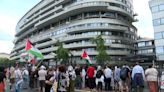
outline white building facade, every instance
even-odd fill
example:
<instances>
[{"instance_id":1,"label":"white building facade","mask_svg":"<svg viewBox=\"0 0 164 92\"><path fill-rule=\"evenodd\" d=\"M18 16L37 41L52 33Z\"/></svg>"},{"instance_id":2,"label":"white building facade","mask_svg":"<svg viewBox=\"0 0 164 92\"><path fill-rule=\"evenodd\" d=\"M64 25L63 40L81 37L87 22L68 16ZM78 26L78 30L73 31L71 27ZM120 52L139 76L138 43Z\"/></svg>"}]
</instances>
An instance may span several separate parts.
<instances>
[{"instance_id":1,"label":"white building facade","mask_svg":"<svg viewBox=\"0 0 164 92\"><path fill-rule=\"evenodd\" d=\"M18 23L16 29L15 41L14 42L15 46L11 53L11 59L15 60L19 60L21 53L25 52L24 47L25 49L25 42L28 37L35 47L39 49L44 55L44 60L53 60L54 56L53 54L57 49L56 42L58 40L64 43L64 48L66 48L73 54L72 60L75 61L80 62L83 50L86 50L88 54L91 58L91 60L95 61L95 57L98 53L96 50L96 44L91 43L91 39L101 34L105 41L105 45L107 48L107 52L111 57L112 61L122 61L121 58L128 55L133 54L135 49L134 43L137 38L137 31L136 27L131 24L134 22L133 4L133 0L42 0L22 17Z\"/></svg>"}]
</instances>

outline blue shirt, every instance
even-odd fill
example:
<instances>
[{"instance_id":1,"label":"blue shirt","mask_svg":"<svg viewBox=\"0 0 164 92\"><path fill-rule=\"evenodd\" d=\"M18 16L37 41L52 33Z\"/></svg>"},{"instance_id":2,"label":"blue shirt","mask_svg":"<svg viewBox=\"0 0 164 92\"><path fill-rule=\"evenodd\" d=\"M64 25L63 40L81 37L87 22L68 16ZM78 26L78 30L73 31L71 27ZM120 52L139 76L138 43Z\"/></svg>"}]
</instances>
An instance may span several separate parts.
<instances>
[{"instance_id":1,"label":"blue shirt","mask_svg":"<svg viewBox=\"0 0 164 92\"><path fill-rule=\"evenodd\" d=\"M137 65L133 67L132 74L132 78L134 78L134 75L137 73L141 73L143 77L143 79L145 79L144 70L142 67L143 66Z\"/></svg>"}]
</instances>

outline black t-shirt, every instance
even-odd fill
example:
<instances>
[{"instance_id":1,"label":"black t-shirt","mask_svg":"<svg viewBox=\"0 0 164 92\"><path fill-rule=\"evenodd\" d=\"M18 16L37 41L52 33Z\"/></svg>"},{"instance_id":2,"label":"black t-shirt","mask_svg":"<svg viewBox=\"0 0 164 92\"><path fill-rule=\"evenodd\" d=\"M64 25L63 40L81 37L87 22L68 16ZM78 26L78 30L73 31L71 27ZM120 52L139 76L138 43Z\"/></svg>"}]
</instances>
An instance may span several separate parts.
<instances>
[{"instance_id":1,"label":"black t-shirt","mask_svg":"<svg viewBox=\"0 0 164 92\"><path fill-rule=\"evenodd\" d=\"M76 68L75 71L76 75L80 75L81 71L81 69L80 68Z\"/></svg>"},{"instance_id":2,"label":"black t-shirt","mask_svg":"<svg viewBox=\"0 0 164 92\"><path fill-rule=\"evenodd\" d=\"M3 82L4 78L6 78L5 74L3 73L5 72L0 72L0 82Z\"/></svg>"}]
</instances>

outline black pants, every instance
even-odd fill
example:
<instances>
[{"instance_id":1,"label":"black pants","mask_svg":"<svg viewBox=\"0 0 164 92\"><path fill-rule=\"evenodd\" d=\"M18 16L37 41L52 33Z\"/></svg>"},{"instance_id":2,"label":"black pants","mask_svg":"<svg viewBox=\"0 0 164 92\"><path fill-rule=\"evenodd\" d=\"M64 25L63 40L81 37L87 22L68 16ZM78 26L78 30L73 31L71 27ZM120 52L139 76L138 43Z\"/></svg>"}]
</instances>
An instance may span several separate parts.
<instances>
[{"instance_id":1,"label":"black pants","mask_svg":"<svg viewBox=\"0 0 164 92\"><path fill-rule=\"evenodd\" d=\"M90 89L94 89L95 85L95 78L88 78L88 85Z\"/></svg>"},{"instance_id":2,"label":"black pants","mask_svg":"<svg viewBox=\"0 0 164 92\"><path fill-rule=\"evenodd\" d=\"M98 90L102 90L103 86L102 82L98 82L97 89Z\"/></svg>"},{"instance_id":3,"label":"black pants","mask_svg":"<svg viewBox=\"0 0 164 92\"><path fill-rule=\"evenodd\" d=\"M106 78L105 81L105 90L108 91L112 90L111 83L111 78Z\"/></svg>"}]
</instances>

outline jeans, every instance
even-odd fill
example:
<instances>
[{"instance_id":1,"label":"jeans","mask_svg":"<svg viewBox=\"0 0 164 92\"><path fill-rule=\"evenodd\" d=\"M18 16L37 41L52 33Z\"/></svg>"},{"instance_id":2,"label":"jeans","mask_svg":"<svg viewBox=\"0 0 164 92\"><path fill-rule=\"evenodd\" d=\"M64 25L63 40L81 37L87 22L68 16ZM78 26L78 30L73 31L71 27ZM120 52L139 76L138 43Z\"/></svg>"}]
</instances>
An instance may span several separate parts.
<instances>
[{"instance_id":1,"label":"jeans","mask_svg":"<svg viewBox=\"0 0 164 92\"><path fill-rule=\"evenodd\" d=\"M112 90L111 83L111 78L106 78L105 81L105 90L108 91Z\"/></svg>"}]
</instances>

